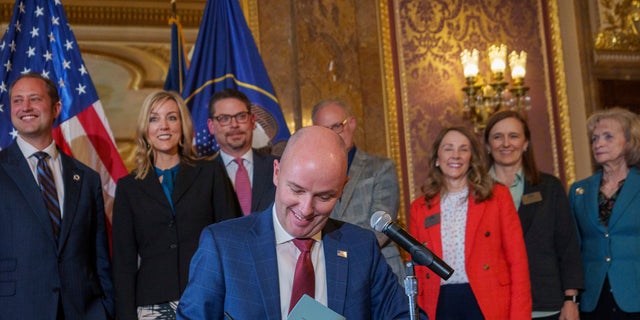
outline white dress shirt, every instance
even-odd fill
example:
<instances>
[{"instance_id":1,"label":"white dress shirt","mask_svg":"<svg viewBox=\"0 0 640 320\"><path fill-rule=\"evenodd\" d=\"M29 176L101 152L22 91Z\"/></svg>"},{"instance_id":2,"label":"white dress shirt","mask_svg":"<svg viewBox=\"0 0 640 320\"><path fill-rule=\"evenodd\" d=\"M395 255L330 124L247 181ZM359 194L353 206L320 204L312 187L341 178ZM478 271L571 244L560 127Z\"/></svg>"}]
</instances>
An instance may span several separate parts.
<instances>
[{"instance_id":1,"label":"white dress shirt","mask_svg":"<svg viewBox=\"0 0 640 320\"><path fill-rule=\"evenodd\" d=\"M288 315L295 271L296 263L301 252L292 241L294 237L287 233L281 225L277 217L275 206L272 206L272 216L276 240L276 247L278 268L281 314L283 320L286 320ZM315 300L328 307L328 297L326 281L326 270L323 246L321 238L321 231L312 237L315 241L311 254L312 262L314 267L315 279Z\"/></svg>"},{"instance_id":2,"label":"white dress shirt","mask_svg":"<svg viewBox=\"0 0 640 320\"><path fill-rule=\"evenodd\" d=\"M238 168L238 164L234 161L234 157L220 150L219 153L227 172L230 179L235 188L235 181L236 173ZM249 149L243 156L242 154L243 163L247 171L249 178L251 186L253 186L253 167L254 169L253 160L253 150Z\"/></svg>"},{"instance_id":3,"label":"white dress shirt","mask_svg":"<svg viewBox=\"0 0 640 320\"><path fill-rule=\"evenodd\" d=\"M64 217L64 187L62 175L62 168L60 155L53 140L44 150L39 150L27 142L22 138L19 135L16 140L20 150L27 161L31 170L33 177L38 185L37 172L37 164L38 160L34 155L35 152L41 151L46 152L50 156L47 161L47 163L53 174L55 182L61 217Z\"/></svg>"}]
</instances>

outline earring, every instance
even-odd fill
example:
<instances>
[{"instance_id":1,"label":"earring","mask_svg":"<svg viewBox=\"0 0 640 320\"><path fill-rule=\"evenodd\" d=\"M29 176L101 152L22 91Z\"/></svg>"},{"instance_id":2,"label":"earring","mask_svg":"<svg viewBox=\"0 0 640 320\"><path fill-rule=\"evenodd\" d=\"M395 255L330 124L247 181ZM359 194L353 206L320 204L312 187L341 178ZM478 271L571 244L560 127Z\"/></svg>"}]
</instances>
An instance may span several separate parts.
<instances>
[{"instance_id":1,"label":"earring","mask_svg":"<svg viewBox=\"0 0 640 320\"><path fill-rule=\"evenodd\" d=\"M435 166L438 167L439 167L439 162L436 162Z\"/></svg>"}]
</instances>

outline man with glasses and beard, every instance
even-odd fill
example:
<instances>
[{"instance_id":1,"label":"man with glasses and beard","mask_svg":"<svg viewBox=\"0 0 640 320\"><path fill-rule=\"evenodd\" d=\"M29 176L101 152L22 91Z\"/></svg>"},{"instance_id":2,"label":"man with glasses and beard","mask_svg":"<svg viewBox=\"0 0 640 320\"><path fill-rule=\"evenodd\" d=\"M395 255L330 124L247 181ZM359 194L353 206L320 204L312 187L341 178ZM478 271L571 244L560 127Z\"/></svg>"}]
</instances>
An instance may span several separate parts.
<instances>
[{"instance_id":1,"label":"man with glasses and beard","mask_svg":"<svg viewBox=\"0 0 640 320\"><path fill-rule=\"evenodd\" d=\"M233 184L244 214L248 215L252 212L263 211L273 202L275 194L275 187L273 183L273 161L278 158L270 154L264 153L252 148L253 132L256 126L256 116L251 111L251 103L245 94L235 89L228 88L214 93L209 102L209 112L208 127L210 132L215 138L220 148L219 155L214 161L220 161L225 167L229 177Z\"/></svg>"}]
</instances>

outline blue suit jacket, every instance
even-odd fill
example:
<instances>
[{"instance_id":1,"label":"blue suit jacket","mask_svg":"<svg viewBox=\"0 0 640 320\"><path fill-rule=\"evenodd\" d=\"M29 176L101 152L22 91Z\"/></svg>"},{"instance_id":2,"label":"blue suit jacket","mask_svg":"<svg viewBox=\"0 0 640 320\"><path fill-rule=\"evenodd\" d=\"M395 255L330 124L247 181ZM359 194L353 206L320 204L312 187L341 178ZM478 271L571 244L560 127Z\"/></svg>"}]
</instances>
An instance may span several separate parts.
<instances>
[{"instance_id":1,"label":"blue suit jacket","mask_svg":"<svg viewBox=\"0 0 640 320\"><path fill-rule=\"evenodd\" d=\"M97 173L79 162L60 152L65 195L63 217L58 247L56 246L48 213L33 175L16 142L0 153L0 315L9 319L56 319L56 312L60 298L65 314L65 319L104 319L114 314L110 263L106 231L103 199L100 179Z\"/></svg>"},{"instance_id":2,"label":"blue suit jacket","mask_svg":"<svg viewBox=\"0 0 640 320\"><path fill-rule=\"evenodd\" d=\"M280 308L280 297L274 228L272 218L272 208L262 212L237 219L229 220L209 226L203 231L198 249L192 260L189 283L181 299L178 309L178 319L223 319L225 311L235 319L282 319ZM408 319L408 300L394 275L381 254L372 232L347 223L329 219L324 229L322 238L325 256L328 298L328 307L349 319ZM339 250L347 252L347 258L336 255Z\"/></svg>"},{"instance_id":3,"label":"blue suit jacket","mask_svg":"<svg viewBox=\"0 0 640 320\"><path fill-rule=\"evenodd\" d=\"M605 277L608 276L615 300L621 309L626 312L640 312L640 273L638 269L640 265L640 202L640 171L636 168L631 168L613 208L607 229L599 222L598 205L597 199L603 171L596 172L593 176L575 183L571 187L569 195L570 204L577 223L585 273L585 290L582 294L580 307L582 311L593 311L598 301Z\"/></svg>"}]
</instances>

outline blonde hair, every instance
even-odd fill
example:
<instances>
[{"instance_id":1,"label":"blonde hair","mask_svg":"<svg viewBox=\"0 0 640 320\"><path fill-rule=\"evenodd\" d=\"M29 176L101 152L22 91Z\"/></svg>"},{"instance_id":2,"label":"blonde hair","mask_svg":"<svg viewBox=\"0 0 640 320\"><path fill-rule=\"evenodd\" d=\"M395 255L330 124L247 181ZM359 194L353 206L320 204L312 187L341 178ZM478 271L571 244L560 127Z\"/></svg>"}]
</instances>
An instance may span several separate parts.
<instances>
[{"instance_id":1,"label":"blonde hair","mask_svg":"<svg viewBox=\"0 0 640 320\"><path fill-rule=\"evenodd\" d=\"M444 128L438 135L433 143L431 156L429 160L429 172L422 188L428 206L430 206L430 200L440 193L448 191L445 181L445 178L440 168L436 166L439 148L445 135L452 131L459 132L469 140L471 149L471 155L468 174L468 181L473 197L476 202L481 202L491 197L493 186L493 179L489 176L485 154L477 138L471 131L464 127L459 126Z\"/></svg>"},{"instance_id":2,"label":"blonde hair","mask_svg":"<svg viewBox=\"0 0 640 320\"><path fill-rule=\"evenodd\" d=\"M193 148L192 142L193 136L193 127L190 115L187 107L183 100L177 93L170 91L159 90L153 92L146 97L143 103L137 120L136 135L136 141L135 164L136 162L135 175L135 179L143 179L149 173L155 162L153 150L148 140L147 134L149 126L149 118L153 108L163 103L168 100L173 100L178 107L181 121L181 138L178 145L178 151L181 163L192 165L198 158Z\"/></svg>"},{"instance_id":3,"label":"blonde hair","mask_svg":"<svg viewBox=\"0 0 640 320\"><path fill-rule=\"evenodd\" d=\"M590 141L596 126L601 120L610 119L615 121L620 124L627 142L624 153L626 164L630 167L640 165L640 119L637 114L625 109L618 107L596 111L587 120L587 127L589 139ZM596 169L602 168L601 166L594 161L594 165Z\"/></svg>"}]
</instances>

